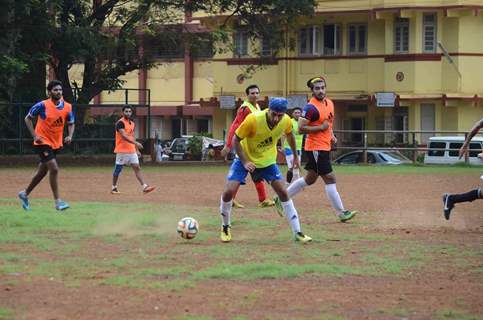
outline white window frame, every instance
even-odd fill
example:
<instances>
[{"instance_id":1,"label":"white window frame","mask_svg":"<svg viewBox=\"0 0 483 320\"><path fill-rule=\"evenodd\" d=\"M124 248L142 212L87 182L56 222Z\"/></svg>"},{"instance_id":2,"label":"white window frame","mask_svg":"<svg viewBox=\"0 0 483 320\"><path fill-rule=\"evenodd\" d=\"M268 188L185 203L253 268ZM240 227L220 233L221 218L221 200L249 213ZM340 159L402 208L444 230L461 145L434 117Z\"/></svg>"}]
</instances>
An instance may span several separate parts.
<instances>
[{"instance_id":1,"label":"white window frame","mask_svg":"<svg viewBox=\"0 0 483 320\"><path fill-rule=\"evenodd\" d=\"M347 40L348 38L347 47L347 54L350 55L362 55L367 54L368 40L368 25L365 23L355 23L353 24L348 24L347 29ZM360 50L360 28L364 28L365 32L364 44L365 44L363 50ZM351 41L351 28L355 28L355 50L352 50L350 45Z\"/></svg>"},{"instance_id":2,"label":"white window frame","mask_svg":"<svg viewBox=\"0 0 483 320\"><path fill-rule=\"evenodd\" d=\"M410 26L408 18L396 18L394 22L394 53L409 53L409 46Z\"/></svg>"},{"instance_id":3,"label":"white window frame","mask_svg":"<svg viewBox=\"0 0 483 320\"><path fill-rule=\"evenodd\" d=\"M298 40L299 44L299 54L303 56L318 56L322 55L331 56L337 56L342 54L342 24L332 23L331 24L315 25L307 26L299 30ZM334 42L335 46L334 51L329 53L324 47L324 26L335 25L334 32ZM306 39L306 49L303 53L302 48L302 34L305 33Z\"/></svg>"},{"instance_id":4,"label":"white window frame","mask_svg":"<svg viewBox=\"0 0 483 320\"><path fill-rule=\"evenodd\" d=\"M243 30L239 30L234 33L234 56L237 57L245 57L249 55L248 50L248 32Z\"/></svg>"},{"instance_id":5,"label":"white window frame","mask_svg":"<svg viewBox=\"0 0 483 320\"><path fill-rule=\"evenodd\" d=\"M422 36L422 48L424 53L435 53L437 48L437 13L433 12L423 13L422 23L423 27L422 28L423 35ZM425 17L433 16L433 21L425 21ZM433 40L428 39L431 34Z\"/></svg>"},{"instance_id":6,"label":"white window frame","mask_svg":"<svg viewBox=\"0 0 483 320\"><path fill-rule=\"evenodd\" d=\"M342 25L337 23L329 23L331 24L326 24L322 25L322 28L320 33L321 35L321 43L323 55L328 56L338 56L342 54ZM335 26L334 27L334 52L329 53L326 49L325 46L325 41L324 37L325 31L324 27L331 25Z\"/></svg>"},{"instance_id":7,"label":"white window frame","mask_svg":"<svg viewBox=\"0 0 483 320\"><path fill-rule=\"evenodd\" d=\"M299 54L303 56L307 56L318 55L320 54L319 45L317 42L318 35L320 31L319 26L311 25L313 26L307 26L299 30L298 38L299 46ZM302 53L302 34L304 34L304 32L307 38L306 43L306 51Z\"/></svg>"}]
</instances>

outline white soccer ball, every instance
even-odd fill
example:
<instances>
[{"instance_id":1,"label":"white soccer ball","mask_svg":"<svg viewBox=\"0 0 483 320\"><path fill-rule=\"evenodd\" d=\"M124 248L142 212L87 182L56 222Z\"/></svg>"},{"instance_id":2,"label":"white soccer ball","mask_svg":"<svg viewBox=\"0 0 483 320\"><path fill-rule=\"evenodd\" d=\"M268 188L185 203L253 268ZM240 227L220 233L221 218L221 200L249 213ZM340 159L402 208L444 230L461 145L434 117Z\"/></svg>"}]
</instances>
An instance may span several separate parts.
<instances>
[{"instance_id":1,"label":"white soccer ball","mask_svg":"<svg viewBox=\"0 0 483 320\"><path fill-rule=\"evenodd\" d=\"M193 239L197 234L199 230L199 225L196 219L195 219L191 217L183 217L178 223L177 227L177 231L180 236L185 239Z\"/></svg>"}]
</instances>

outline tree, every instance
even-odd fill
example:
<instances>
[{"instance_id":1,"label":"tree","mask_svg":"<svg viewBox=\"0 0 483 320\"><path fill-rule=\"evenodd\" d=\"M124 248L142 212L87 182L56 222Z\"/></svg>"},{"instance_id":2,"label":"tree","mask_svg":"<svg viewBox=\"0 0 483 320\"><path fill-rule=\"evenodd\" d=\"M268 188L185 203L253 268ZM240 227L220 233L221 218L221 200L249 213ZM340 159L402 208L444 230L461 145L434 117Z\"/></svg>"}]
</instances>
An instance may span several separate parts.
<instances>
[{"instance_id":1,"label":"tree","mask_svg":"<svg viewBox=\"0 0 483 320\"><path fill-rule=\"evenodd\" d=\"M314 0L206 0L202 1L190 0L22 0L9 2L35 4L44 12L32 11L36 16L25 17L26 21L39 21L38 16L42 17L42 24L47 23L48 27L42 26L47 38L42 41L43 47L37 48L39 54L55 72L55 77L64 83L64 96L69 101L85 104L102 91L119 89L123 86L122 76L134 70L148 69L154 66L153 58L154 50L143 50L143 44L157 43L163 48L167 47L167 42L171 41L175 50L187 45L193 48L199 48L203 45L214 42L214 48L230 48L231 39L229 33L242 24L251 37L270 39L270 44L276 54L279 48L288 45L284 33L287 28L298 16L313 14ZM205 33L193 32L182 24L191 12L202 12L209 28ZM83 65L82 83L74 82L69 76L69 71L76 64ZM17 76L22 72L21 64L14 60L9 66Z\"/></svg>"}]
</instances>

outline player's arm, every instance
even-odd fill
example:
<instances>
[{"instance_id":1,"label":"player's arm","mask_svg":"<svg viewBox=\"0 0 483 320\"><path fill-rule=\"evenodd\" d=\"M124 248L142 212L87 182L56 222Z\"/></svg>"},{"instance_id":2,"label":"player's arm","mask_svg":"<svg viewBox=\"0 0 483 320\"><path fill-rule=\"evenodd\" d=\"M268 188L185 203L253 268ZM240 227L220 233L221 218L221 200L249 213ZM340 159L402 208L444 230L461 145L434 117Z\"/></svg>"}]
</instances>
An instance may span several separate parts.
<instances>
[{"instance_id":1,"label":"player's arm","mask_svg":"<svg viewBox=\"0 0 483 320\"><path fill-rule=\"evenodd\" d=\"M296 142L295 137L293 133L293 131L289 132L291 133L286 133L286 138L289 145L292 151L293 155L293 168L297 169L298 167L299 169L300 164L296 147Z\"/></svg>"},{"instance_id":2,"label":"player's arm","mask_svg":"<svg viewBox=\"0 0 483 320\"><path fill-rule=\"evenodd\" d=\"M233 137L232 142L235 148L236 152L244 166L247 171L252 172L256 169L255 164L250 161L243 150L241 143L242 140L248 137L252 137L256 132L256 122L254 116L248 116L241 124L235 133Z\"/></svg>"},{"instance_id":3,"label":"player's arm","mask_svg":"<svg viewBox=\"0 0 483 320\"><path fill-rule=\"evenodd\" d=\"M462 147L460 148L459 153L459 157L460 159L467 153L469 145L472 139L479 131L479 130L483 128L483 118L482 118L474 124L474 125L467 137Z\"/></svg>"},{"instance_id":4,"label":"player's arm","mask_svg":"<svg viewBox=\"0 0 483 320\"><path fill-rule=\"evenodd\" d=\"M329 128L329 124L327 119L320 125L314 126L308 125L312 122L319 120L320 115L316 107L311 104L307 104L304 108L301 116L298 121L299 133L302 134L306 134L315 133L327 130Z\"/></svg>"},{"instance_id":5,"label":"player's arm","mask_svg":"<svg viewBox=\"0 0 483 320\"><path fill-rule=\"evenodd\" d=\"M122 139L129 143L133 144L135 145L137 149L141 149L142 151L143 147L142 144L138 142L133 139L130 138L125 131L125 129L123 128L118 129L118 130L121 135Z\"/></svg>"},{"instance_id":6,"label":"player's arm","mask_svg":"<svg viewBox=\"0 0 483 320\"><path fill-rule=\"evenodd\" d=\"M64 141L66 144L70 144L72 140L75 129L75 121L74 116L72 112L69 112L67 120L68 124L68 134L65 138Z\"/></svg>"},{"instance_id":7,"label":"player's arm","mask_svg":"<svg viewBox=\"0 0 483 320\"><path fill-rule=\"evenodd\" d=\"M298 121L299 131L300 134L314 133L324 131L328 129L329 125L328 120L325 120L321 125L315 126L309 126L310 121L305 118L301 117L300 117Z\"/></svg>"},{"instance_id":8,"label":"player's arm","mask_svg":"<svg viewBox=\"0 0 483 320\"><path fill-rule=\"evenodd\" d=\"M33 138L34 142L39 143L43 142L41 137L36 135L32 120L42 112L42 107L44 111L46 109L45 108L42 102L40 102L31 107L24 120L27 127L29 131Z\"/></svg>"},{"instance_id":9,"label":"player's arm","mask_svg":"<svg viewBox=\"0 0 483 320\"><path fill-rule=\"evenodd\" d=\"M222 156L226 156L230 151L233 146L233 143L232 143L235 132L247 116L250 113L248 108L244 106L241 106L238 110L235 118L230 127L227 137L225 146L222 151L221 154Z\"/></svg>"}]
</instances>

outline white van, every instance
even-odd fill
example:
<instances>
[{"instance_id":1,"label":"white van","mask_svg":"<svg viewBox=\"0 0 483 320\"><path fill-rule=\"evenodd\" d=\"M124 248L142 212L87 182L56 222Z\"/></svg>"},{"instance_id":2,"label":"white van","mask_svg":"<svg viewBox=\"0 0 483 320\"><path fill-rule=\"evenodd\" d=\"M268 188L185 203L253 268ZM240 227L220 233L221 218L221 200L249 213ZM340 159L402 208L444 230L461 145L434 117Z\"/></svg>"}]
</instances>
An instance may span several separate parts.
<instances>
[{"instance_id":1,"label":"white van","mask_svg":"<svg viewBox=\"0 0 483 320\"><path fill-rule=\"evenodd\" d=\"M440 136L436 137L430 137L428 147L429 149L425 155L424 162L426 164L454 164L460 162L464 162L464 156L462 159L458 159L458 153L465 140L465 136L451 136L449 137ZM477 149L477 151L469 151L469 163L476 165L483 165L483 159L480 154L482 153L483 145L483 137L479 136L472 138L469 149ZM436 150L438 149L445 149L447 150ZM457 150L449 150L447 149L455 149Z\"/></svg>"}]
</instances>

